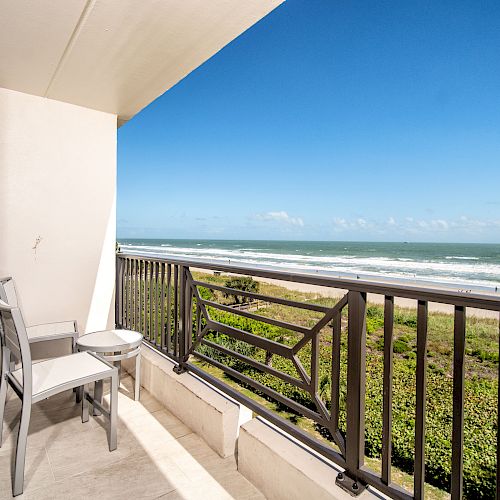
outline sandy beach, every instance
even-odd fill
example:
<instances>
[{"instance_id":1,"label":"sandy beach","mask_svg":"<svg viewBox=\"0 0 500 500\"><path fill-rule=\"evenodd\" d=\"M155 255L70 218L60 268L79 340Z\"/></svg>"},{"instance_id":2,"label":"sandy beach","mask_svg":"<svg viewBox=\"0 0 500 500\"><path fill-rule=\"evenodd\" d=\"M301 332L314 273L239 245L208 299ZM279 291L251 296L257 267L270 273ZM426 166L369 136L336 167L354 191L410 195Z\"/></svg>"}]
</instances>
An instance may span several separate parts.
<instances>
[{"instance_id":1,"label":"sandy beach","mask_svg":"<svg viewBox=\"0 0 500 500\"><path fill-rule=\"evenodd\" d=\"M309 293L314 293L323 296L337 298L343 296L346 292L346 290L337 289L322 287L314 285L292 282L283 281L267 278L257 277L256 281L277 285L291 290ZM484 309L467 308L467 315L482 318L488 318L499 319L499 313L495 311L483 310ZM448 314L453 314L454 310L453 306L445 304L435 303L428 303L429 312L438 312ZM395 304L401 307L410 308L416 308L415 300L395 297ZM368 294L368 302L380 305L384 303L384 295Z\"/></svg>"}]
</instances>

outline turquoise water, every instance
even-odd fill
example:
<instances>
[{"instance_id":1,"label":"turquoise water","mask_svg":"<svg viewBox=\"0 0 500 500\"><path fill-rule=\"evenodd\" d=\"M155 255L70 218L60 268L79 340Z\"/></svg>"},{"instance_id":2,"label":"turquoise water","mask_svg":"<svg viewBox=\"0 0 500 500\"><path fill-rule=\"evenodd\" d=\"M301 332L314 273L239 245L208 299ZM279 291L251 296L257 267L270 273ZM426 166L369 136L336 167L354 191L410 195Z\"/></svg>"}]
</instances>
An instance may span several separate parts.
<instances>
[{"instance_id":1,"label":"turquoise water","mask_svg":"<svg viewBox=\"0 0 500 500\"><path fill-rule=\"evenodd\" d=\"M229 263L279 267L298 271L319 272L330 275L366 278L380 277L400 279L421 282L437 282L456 287L467 287L494 291L497 286L500 290L500 245L490 244L402 243L340 242L211 240L134 239L118 239L124 251L167 256L183 257Z\"/></svg>"}]
</instances>

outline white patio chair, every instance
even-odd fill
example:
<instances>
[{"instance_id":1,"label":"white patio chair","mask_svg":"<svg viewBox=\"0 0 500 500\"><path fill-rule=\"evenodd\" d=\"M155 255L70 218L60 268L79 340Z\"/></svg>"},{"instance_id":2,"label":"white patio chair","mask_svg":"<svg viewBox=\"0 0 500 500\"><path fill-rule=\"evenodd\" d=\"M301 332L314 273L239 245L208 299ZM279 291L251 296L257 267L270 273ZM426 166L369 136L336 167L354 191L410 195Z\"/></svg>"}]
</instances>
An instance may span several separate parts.
<instances>
[{"instance_id":1,"label":"white patio chair","mask_svg":"<svg viewBox=\"0 0 500 500\"><path fill-rule=\"evenodd\" d=\"M65 321L28 326L26 328L29 343L32 344L40 342L57 340L62 339L70 339L72 343L72 352L76 352L76 343L78 336L77 320L71 320ZM13 277L0 278L0 299L12 306L21 308L18 297Z\"/></svg>"},{"instance_id":2,"label":"white patio chair","mask_svg":"<svg viewBox=\"0 0 500 500\"><path fill-rule=\"evenodd\" d=\"M88 401L109 418L108 440L110 452L117 448L117 433L116 429L118 388L119 380L117 368L93 353L87 352L74 353L61 357L47 360L32 364L28 337L20 309L0 300L0 322L2 334L2 361L0 395L0 447L7 392L7 386L10 385L22 402L22 406L14 465L13 484L13 496L23 493L26 448L31 411L31 405L64 391L83 386L82 409L82 422L87 422L89 418ZM109 411L89 395L85 386L108 378L111 379L111 389ZM12 371L10 362L11 356L21 364L21 368Z\"/></svg>"}]
</instances>

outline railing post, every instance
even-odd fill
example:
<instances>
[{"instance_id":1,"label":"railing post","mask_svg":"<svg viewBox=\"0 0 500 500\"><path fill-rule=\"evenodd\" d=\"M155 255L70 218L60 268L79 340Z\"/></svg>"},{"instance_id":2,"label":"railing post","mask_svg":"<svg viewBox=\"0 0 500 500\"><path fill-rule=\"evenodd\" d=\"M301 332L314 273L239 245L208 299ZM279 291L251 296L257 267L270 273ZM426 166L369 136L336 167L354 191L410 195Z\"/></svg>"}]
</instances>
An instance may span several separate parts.
<instances>
[{"instance_id":1,"label":"railing post","mask_svg":"<svg viewBox=\"0 0 500 500\"><path fill-rule=\"evenodd\" d=\"M348 348L347 371L347 400L346 419L347 423L346 442L346 471L338 475L336 483L338 485L353 495L359 495L365 488L365 484L358 480L357 471L364 465L365 420L366 335L366 292L348 291Z\"/></svg>"},{"instance_id":2,"label":"railing post","mask_svg":"<svg viewBox=\"0 0 500 500\"><path fill-rule=\"evenodd\" d=\"M187 371L184 365L186 361L187 355L186 345L187 341L185 337L189 334L188 329L187 315L186 292L187 267L183 266L179 266L179 318L178 341L178 365L174 367L174 371L179 374Z\"/></svg>"}]
</instances>

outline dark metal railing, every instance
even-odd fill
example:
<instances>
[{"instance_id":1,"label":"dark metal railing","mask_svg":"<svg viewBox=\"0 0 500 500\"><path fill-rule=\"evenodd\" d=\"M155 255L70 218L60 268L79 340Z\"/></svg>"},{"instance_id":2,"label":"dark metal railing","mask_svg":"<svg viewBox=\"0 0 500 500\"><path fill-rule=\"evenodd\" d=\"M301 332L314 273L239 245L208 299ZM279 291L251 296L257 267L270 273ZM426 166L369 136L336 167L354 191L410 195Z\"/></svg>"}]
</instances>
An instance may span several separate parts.
<instances>
[{"instance_id":1,"label":"dark metal railing","mask_svg":"<svg viewBox=\"0 0 500 500\"><path fill-rule=\"evenodd\" d=\"M454 500L462 497L464 420L464 371L466 310L470 307L500 312L500 301L498 297L396 284L344 279L232 265L125 254L118 254L116 280L116 326L141 331L147 342L177 362L177 372L191 371L345 469L345 474L340 474L337 483L357 495L367 483L394 499L424 499L425 459L425 439L428 303L433 302L454 305L452 460L451 495ZM391 471L394 297L413 299L417 302L417 328L414 478L413 493L392 482ZM380 475L365 465L366 310L368 293L384 295L384 322L382 436L382 461ZM196 280L191 270L218 272L288 281L338 289L347 291L334 306L329 306L280 298L249 291L236 290L210 282ZM203 369L191 361L191 356L210 364L244 385L310 419L329 430L336 447L329 446ZM262 315L244 308L239 309L204 298L200 292L201 288L263 301L268 305L278 304L316 313L321 316L311 326L305 327ZM303 336L291 346L217 321L210 312L216 310L225 312L296 332ZM311 397L312 409L210 356L211 351L231 357L306 392ZM292 364L299 376L295 377L257 359L206 338L212 331L260 349L273 356L280 356ZM326 327L331 328L331 367L330 408L322 401L319 390L320 332ZM342 314L347 307L347 391L345 411L346 431L342 433L339 424L340 398ZM310 344L309 371L297 354ZM500 479L497 473L497 492Z\"/></svg>"}]
</instances>

